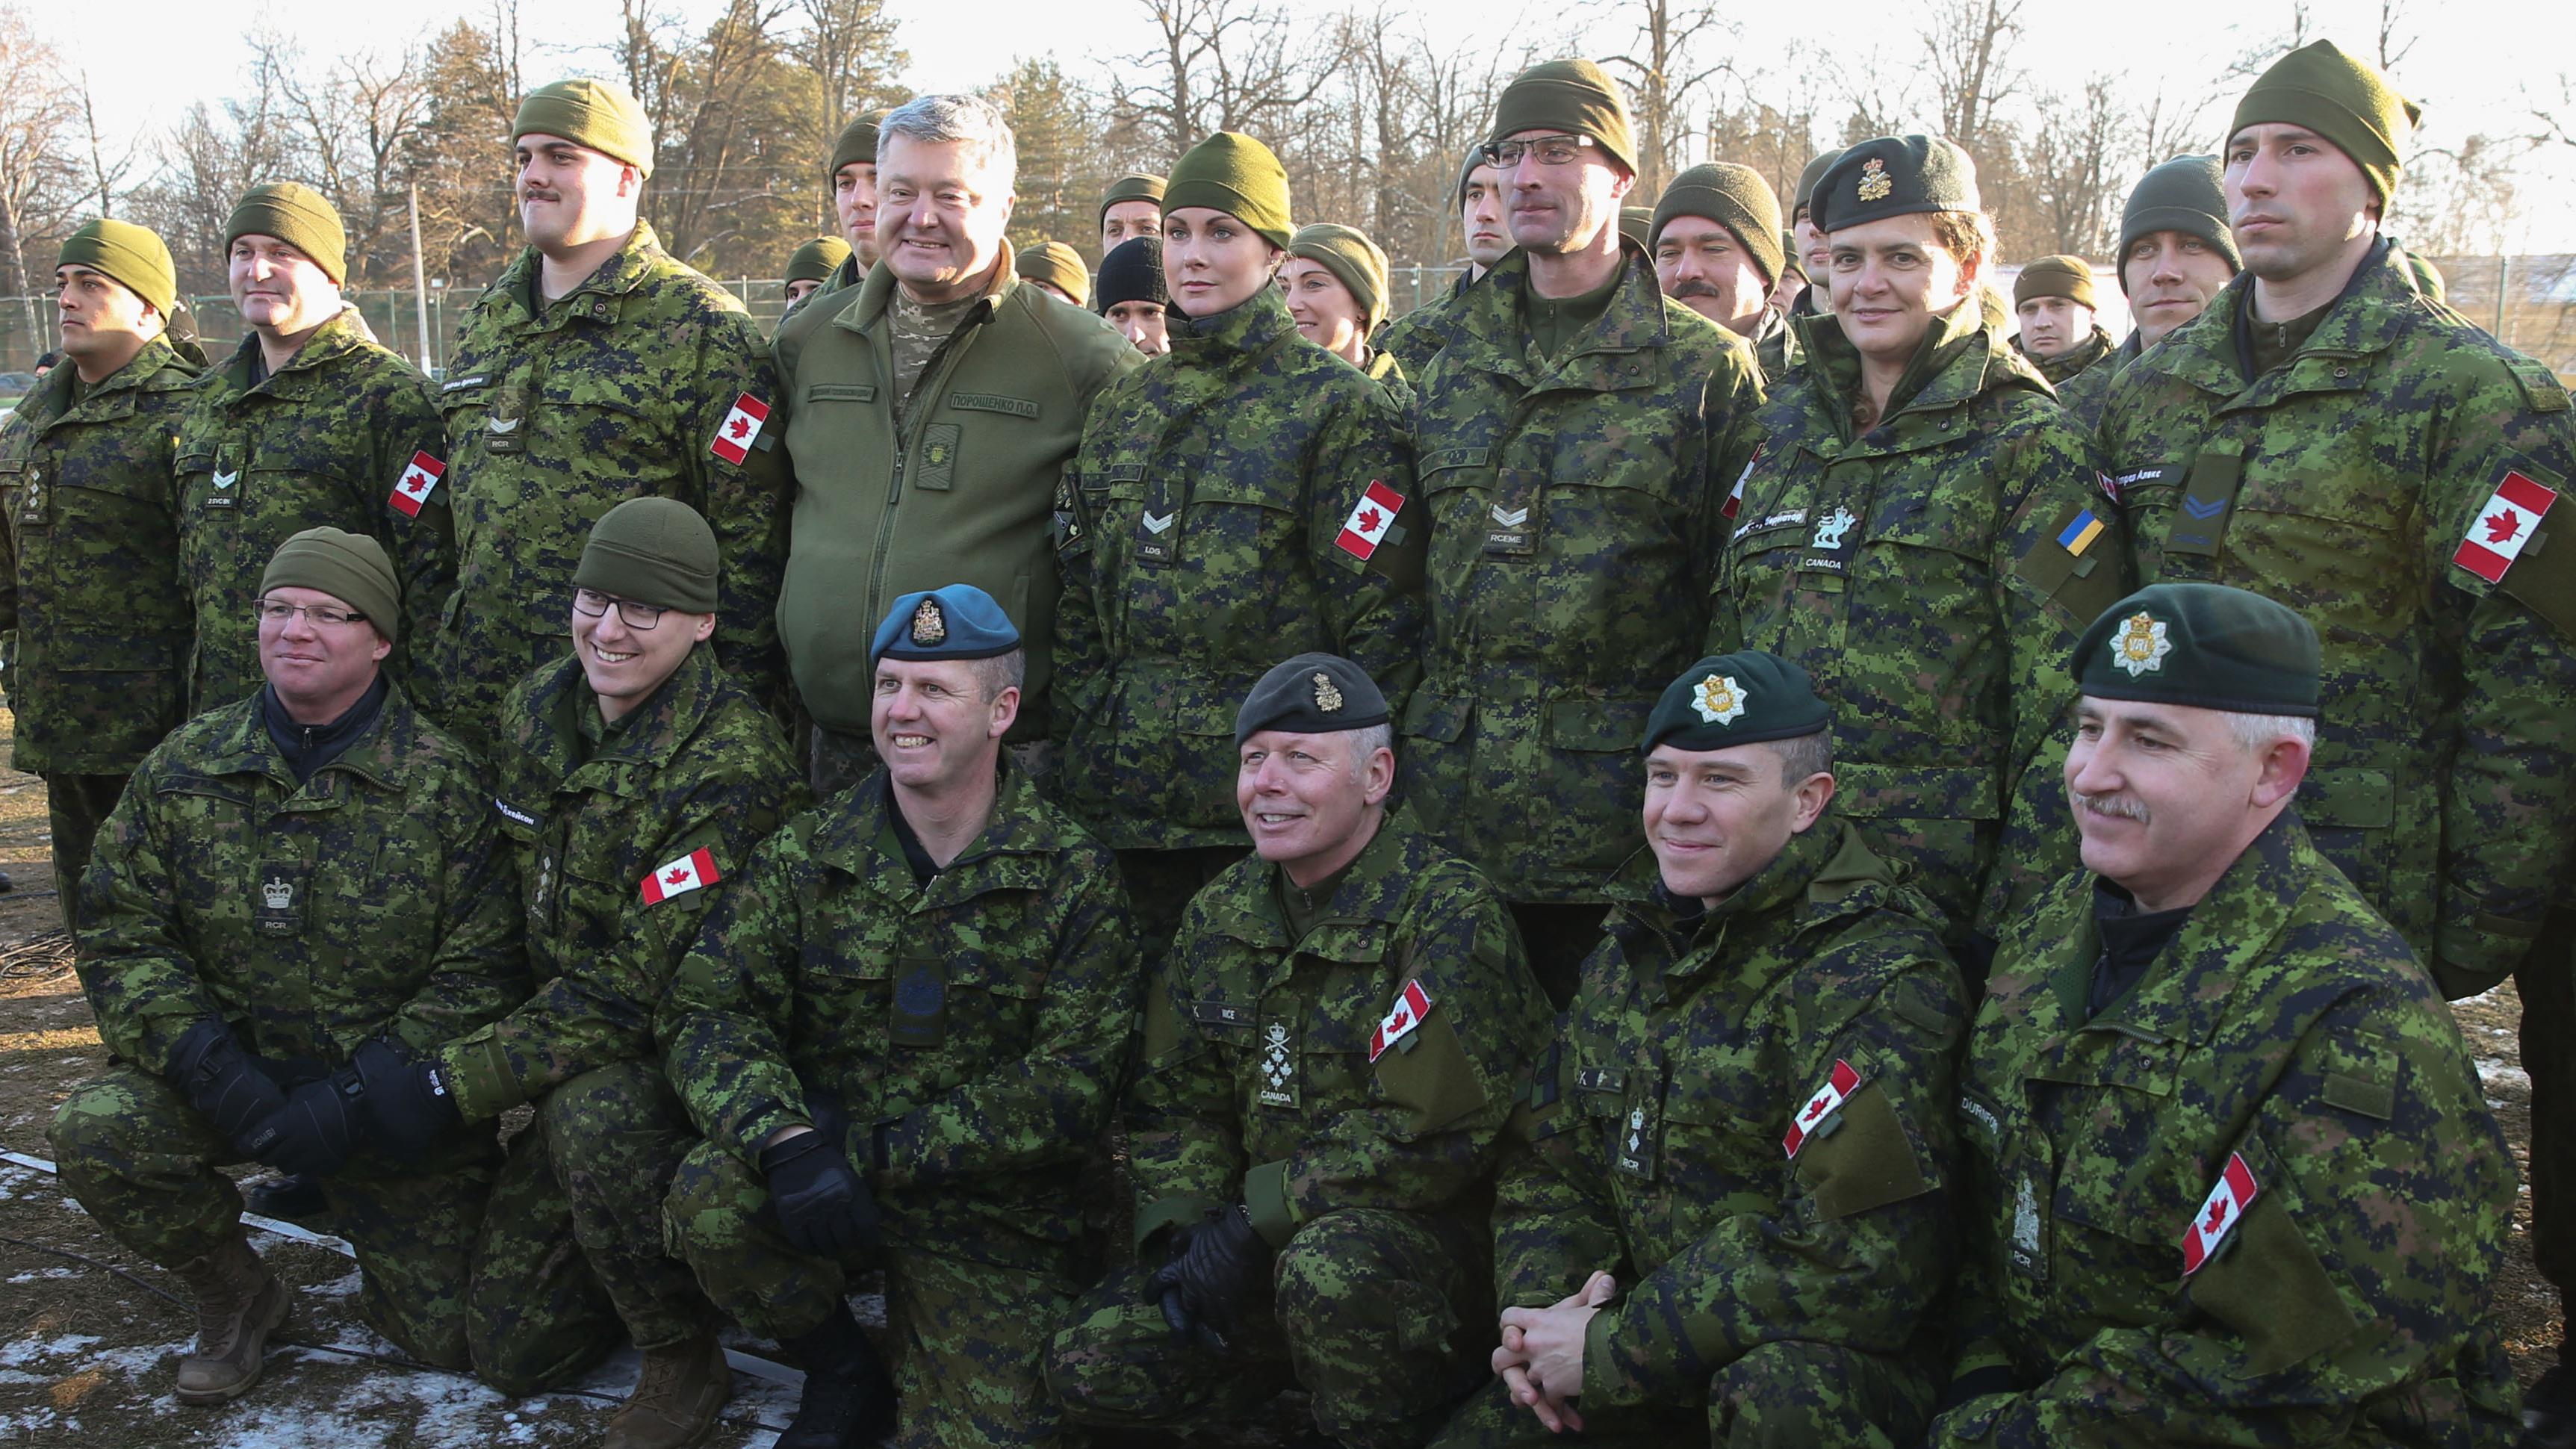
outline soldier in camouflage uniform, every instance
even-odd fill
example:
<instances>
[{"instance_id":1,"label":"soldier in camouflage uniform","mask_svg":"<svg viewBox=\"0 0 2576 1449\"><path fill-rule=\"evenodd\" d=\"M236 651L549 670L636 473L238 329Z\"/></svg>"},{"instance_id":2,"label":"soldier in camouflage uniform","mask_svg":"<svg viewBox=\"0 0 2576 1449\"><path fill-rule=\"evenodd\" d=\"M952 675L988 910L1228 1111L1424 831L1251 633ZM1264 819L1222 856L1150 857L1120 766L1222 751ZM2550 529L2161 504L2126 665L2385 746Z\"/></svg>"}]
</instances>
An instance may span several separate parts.
<instances>
[{"instance_id":1,"label":"soldier in camouflage uniform","mask_svg":"<svg viewBox=\"0 0 2576 1449\"><path fill-rule=\"evenodd\" d=\"M1055 645L1059 763L1050 791L1118 851L1149 962L1159 958L1191 896L1246 850L1229 738L1234 708L1281 650L1333 649L1357 660L1399 701L1418 678L1425 528L1400 417L1381 387L1301 339L1271 275L1291 238L1285 172L1260 142L1220 131L1184 156L1166 188L1164 263L1175 305L1169 352L1122 376L1094 402L1065 498Z\"/></svg>"},{"instance_id":2,"label":"soldier in camouflage uniform","mask_svg":"<svg viewBox=\"0 0 2576 1449\"><path fill-rule=\"evenodd\" d=\"M1290 1385L1309 1391L1316 1427L1343 1445L1414 1446L1481 1377L1491 1329L1486 1224L1492 1166L1513 1100L1548 1031L1548 1007L1526 968L1505 905L1474 868L1444 852L1386 800L1394 780L1389 701L1351 661L1310 652L1265 673L1239 709L1237 799L1259 855L1226 871L1193 901L1146 1009L1144 1059L1127 1108L1138 1262L1092 1292L1049 1352L1048 1384L1073 1418L1099 1426L1190 1425L1245 1416Z\"/></svg>"},{"instance_id":3,"label":"soldier in camouflage uniform","mask_svg":"<svg viewBox=\"0 0 2576 1449\"><path fill-rule=\"evenodd\" d=\"M1634 148L1625 102L1597 65L1567 60L1524 71L1503 94L1487 156L1514 197L1517 250L1462 299L1450 342L1417 378L1416 453L1431 539L1431 632L1423 685L1400 718L1405 798L1437 840L1479 865L1512 905L1535 971L1555 1002L1570 998L1579 964L1597 941L1609 876L1624 858L1634 745L1662 685L1699 655L1724 536L1724 491L1754 456L1760 385L1749 348L1659 290L1650 257L1618 235L1618 202L1632 184Z\"/></svg>"},{"instance_id":4,"label":"soldier in camouflage uniform","mask_svg":"<svg viewBox=\"0 0 2576 1449\"><path fill-rule=\"evenodd\" d=\"M54 875L66 930L82 925L81 882L94 838L137 764L185 715L185 660L191 628L187 594L178 576L173 468L176 438L196 370L176 353L162 332L177 292L167 247L147 229L111 219L86 224L63 243L56 270L65 356L0 426L0 633L7 636L5 685L13 715L13 765L46 781Z\"/></svg>"},{"instance_id":5,"label":"soldier in camouflage uniform","mask_svg":"<svg viewBox=\"0 0 2576 1449\"><path fill-rule=\"evenodd\" d=\"M2045 383L2006 344L1979 277L1993 247L1968 157L1947 142L1917 136L1875 139L1844 152L1813 198L1832 242L1835 316L1796 319L1803 354L1764 407L1765 450L1742 478L1710 647L1760 649L1801 662L1836 713L1839 803L1878 855L1943 910L1945 939L1976 981L1982 957L1970 937L2071 862L2073 840L2062 797L2050 788L2072 686L2064 671L2066 645L2121 591L2124 557L2089 443L2052 401Z\"/></svg>"},{"instance_id":6,"label":"soldier in camouflage uniform","mask_svg":"<svg viewBox=\"0 0 2576 1449\"><path fill-rule=\"evenodd\" d=\"M495 768L497 825L516 862L537 994L507 1017L439 1047L368 1090L366 1106L379 1132L421 1145L533 1101L538 1125L511 1140L513 1169L559 1188L510 1221L493 1214L477 1252L476 1301L520 1298L531 1242L579 1249L615 1311L592 1319L601 1351L629 1333L644 1355L637 1390L608 1427L607 1449L663 1449L695 1442L711 1429L729 1387L712 1308L663 1247L659 1199L696 1133L663 1077L651 1026L678 958L755 847L809 799L780 727L712 658L720 555L708 524L676 500L644 497L617 505L591 531L569 602L576 655L532 674L511 693Z\"/></svg>"},{"instance_id":7,"label":"soldier in camouflage uniform","mask_svg":"<svg viewBox=\"0 0 2576 1449\"><path fill-rule=\"evenodd\" d=\"M1409 378L1416 377L1447 341L1447 326L1456 317L1461 299L1514 245L1505 221L1508 199L1495 168L1484 158L1481 144L1468 149L1459 177L1456 198L1468 267L1444 293L1385 324L1374 342Z\"/></svg>"},{"instance_id":8,"label":"soldier in camouflage uniform","mask_svg":"<svg viewBox=\"0 0 2576 1449\"><path fill-rule=\"evenodd\" d=\"M2196 317L2121 372L2103 409L2102 440L2123 495L2142 580L2201 579L2257 590L2296 609L2322 636L2326 696L2340 705L2323 723L2300 812L2317 848L2406 939L2446 997L2476 995L2519 970L2525 1062L2533 1077L2532 1199L2535 1259L2563 1297L2576 1266L2576 1062L2564 1045L2576 1032L2576 919L2551 907L2566 891L2576 774L2576 560L2566 511L2548 510L2576 479L2576 414L2552 373L2420 294L2399 252L2378 230L2414 111L2373 67L2322 41L2283 57L2240 101L2222 161L2245 270ZM2533 1393L2555 1443L2576 1443L2576 1380L2562 1363Z\"/></svg>"},{"instance_id":9,"label":"soldier in camouflage uniform","mask_svg":"<svg viewBox=\"0 0 2576 1449\"><path fill-rule=\"evenodd\" d=\"M842 1298L854 1272L883 1268L900 1389L902 1447L1055 1444L1059 1420L1039 1381L1046 1339L1073 1304L1081 1215L1074 1170L1107 1122L1130 1056L1141 983L1134 936L1111 854L1039 795L999 747L1019 700L1020 636L989 594L955 585L900 597L876 634L878 771L819 809L799 815L754 854L679 968L660 1022L669 1079L707 1139L681 1165L666 1201L667 1239L717 1304L754 1332L777 1338L806 1369L803 1404L780 1449L873 1444L894 1422L895 1393Z\"/></svg>"},{"instance_id":10,"label":"soldier in camouflage uniform","mask_svg":"<svg viewBox=\"0 0 2576 1449\"><path fill-rule=\"evenodd\" d=\"M1778 199L1766 180L1753 167L1708 162L1677 174L1657 202L1648 240L1660 285L1668 296L1746 339L1759 359L1779 359L1787 326L1784 314L1769 304L1786 260Z\"/></svg>"},{"instance_id":11,"label":"soldier in camouflage uniform","mask_svg":"<svg viewBox=\"0 0 2576 1449\"><path fill-rule=\"evenodd\" d=\"M2054 387L2061 387L2099 365L2107 365L2118 347L2096 320L2098 299L2090 264L2079 256L2057 255L2039 258L2025 265L2014 281L2013 305L2022 326L2011 346Z\"/></svg>"},{"instance_id":12,"label":"soldier in camouflage uniform","mask_svg":"<svg viewBox=\"0 0 2576 1449\"><path fill-rule=\"evenodd\" d=\"M1607 938L1586 963L1581 992L1533 1091L1496 1189L1496 1280L1505 1329L1493 1361L1500 1374L1433 1442L1448 1449L1543 1443L1570 1418L1592 1442L1911 1446L1940 1383L1938 1304L1949 1273L1952 1169L1951 1064L1968 1015L1930 903L1896 881L1849 823L1832 814L1832 721L1796 664L1748 652L1700 661L1667 690L1644 735L1646 849L1621 871Z\"/></svg>"},{"instance_id":13,"label":"soldier in camouflage uniform","mask_svg":"<svg viewBox=\"0 0 2576 1449\"><path fill-rule=\"evenodd\" d=\"M409 1160L365 1141L349 1106L360 1087L351 1063L373 1053L427 1049L502 1015L527 994L518 917L485 786L469 754L419 713L377 666L393 650L399 584L376 540L323 527L282 544L262 580L261 656L271 682L257 694L197 717L158 746L139 767L90 867L81 957L82 984L115 1065L75 1090L56 1113L50 1135L66 1186L126 1248L171 1270L195 1296L200 1337L178 1366L177 1395L188 1404L223 1403L257 1382L265 1338L287 1315L289 1293L245 1241L239 1192L218 1166L252 1159L321 1178L336 1230L354 1246L363 1278L357 1306L367 1323L420 1361L457 1369L469 1364L468 1259L500 1156L489 1131ZM557 1348L544 1323L505 1315L475 1326L508 1357L543 1360Z\"/></svg>"},{"instance_id":14,"label":"soldier in camouflage uniform","mask_svg":"<svg viewBox=\"0 0 2576 1449\"><path fill-rule=\"evenodd\" d=\"M357 312L341 303L345 238L341 217L322 196L294 182L252 187L231 212L226 237L233 298L252 332L221 367L204 374L180 435L177 460L181 566L197 616L189 694L197 711L232 702L256 689L261 678L252 608L260 568L286 536L324 524L374 535L398 561L403 580L402 647L386 668L405 684L415 706L438 714L433 682L410 664L410 652L434 639L454 576L454 529L442 476L443 426L427 378L371 338Z\"/></svg>"},{"instance_id":15,"label":"soldier in camouflage uniform","mask_svg":"<svg viewBox=\"0 0 2576 1449\"><path fill-rule=\"evenodd\" d=\"M2113 379L2131 360L2198 315L2240 270L2240 259L2228 222L2220 168L2215 156L2181 156L2152 168L2132 191L2125 205L2116 258L2119 280L2133 318L2133 330L2109 358L2056 386L2060 403L2088 432L2098 429Z\"/></svg>"},{"instance_id":16,"label":"soldier in camouflage uniform","mask_svg":"<svg viewBox=\"0 0 2576 1449\"><path fill-rule=\"evenodd\" d=\"M505 694L530 671L567 653L559 594L593 522L622 498L657 494L689 503L713 525L723 553L723 603L716 640L719 658L765 705L778 706L784 689L772 611L784 562L785 472L767 416L775 400L766 341L739 301L665 252L636 209L654 157L649 129L634 98L602 82L578 80L537 88L523 101L514 127L521 219L532 243L475 302L439 390L460 559L458 583L432 660L450 726L483 751L496 743Z\"/></svg>"},{"instance_id":17,"label":"soldier in camouflage uniform","mask_svg":"<svg viewBox=\"0 0 2576 1449\"><path fill-rule=\"evenodd\" d=\"M2188 582L2153 586L2114 606L2077 644L2082 697L2064 784L2077 803L2084 863L2007 929L1972 1037L1959 1120L1968 1165L1956 1376L1931 1445L2037 1449L2076 1444L2474 1446L2512 1443L2515 1382L2489 1315L2515 1203L2513 1162L2457 1028L2405 942L2316 847L2293 808L2319 721L2318 633L2281 604L2232 588ZM2363 703L2346 695L2326 706L2329 717Z\"/></svg>"}]
</instances>

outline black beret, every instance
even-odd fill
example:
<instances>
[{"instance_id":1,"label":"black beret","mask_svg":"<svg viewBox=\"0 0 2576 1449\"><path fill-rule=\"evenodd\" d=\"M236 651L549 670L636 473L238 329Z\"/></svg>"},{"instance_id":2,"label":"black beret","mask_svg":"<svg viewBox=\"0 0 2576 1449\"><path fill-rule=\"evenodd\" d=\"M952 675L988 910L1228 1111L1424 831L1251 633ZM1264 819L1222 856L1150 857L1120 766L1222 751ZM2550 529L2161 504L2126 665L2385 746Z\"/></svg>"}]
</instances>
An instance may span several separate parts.
<instances>
[{"instance_id":1,"label":"black beret","mask_svg":"<svg viewBox=\"0 0 2576 1449\"><path fill-rule=\"evenodd\" d=\"M1821 230L1834 231L1906 214L1982 211L1974 163L1964 150L1948 140L1916 134L1872 139L1846 149L1818 181L1810 205L1812 219Z\"/></svg>"},{"instance_id":2,"label":"black beret","mask_svg":"<svg viewBox=\"0 0 2576 1449\"><path fill-rule=\"evenodd\" d=\"M2218 584L2184 582L2157 584L2135 592L2095 621L2075 647L2074 670L2082 695L2107 699L2157 702L2243 713L2315 717L2320 714L2320 644L2313 627L2295 611L2262 595Z\"/></svg>"},{"instance_id":3,"label":"black beret","mask_svg":"<svg viewBox=\"0 0 2576 1449\"><path fill-rule=\"evenodd\" d=\"M1385 697L1367 673L1351 661L1321 651L1299 654L1270 669L1255 685L1238 711L1234 737L1238 747L1254 733L1273 729L1302 734L1341 732L1386 723L1392 717Z\"/></svg>"},{"instance_id":4,"label":"black beret","mask_svg":"<svg viewBox=\"0 0 2576 1449\"><path fill-rule=\"evenodd\" d=\"M1799 665L1763 651L1745 651L1701 660L1668 686L1651 712L1640 748L1642 753L1667 743L1678 749L1703 753L1746 743L1801 737L1827 729L1831 714L1814 692L1809 676Z\"/></svg>"}]
</instances>

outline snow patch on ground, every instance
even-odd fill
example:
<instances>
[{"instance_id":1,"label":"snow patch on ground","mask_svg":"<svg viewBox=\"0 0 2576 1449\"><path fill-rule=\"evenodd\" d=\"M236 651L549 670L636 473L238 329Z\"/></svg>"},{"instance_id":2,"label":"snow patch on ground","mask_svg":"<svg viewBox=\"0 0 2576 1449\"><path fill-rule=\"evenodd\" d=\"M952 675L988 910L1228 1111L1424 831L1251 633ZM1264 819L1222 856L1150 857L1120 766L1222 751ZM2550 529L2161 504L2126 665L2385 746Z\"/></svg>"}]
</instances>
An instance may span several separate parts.
<instances>
[{"instance_id":1,"label":"snow patch on ground","mask_svg":"<svg viewBox=\"0 0 2576 1449\"><path fill-rule=\"evenodd\" d=\"M2530 1077L2521 1067L2493 1058L2476 1058L2475 1063L2484 1084L2491 1090L2515 1091L2527 1097L2531 1089Z\"/></svg>"}]
</instances>

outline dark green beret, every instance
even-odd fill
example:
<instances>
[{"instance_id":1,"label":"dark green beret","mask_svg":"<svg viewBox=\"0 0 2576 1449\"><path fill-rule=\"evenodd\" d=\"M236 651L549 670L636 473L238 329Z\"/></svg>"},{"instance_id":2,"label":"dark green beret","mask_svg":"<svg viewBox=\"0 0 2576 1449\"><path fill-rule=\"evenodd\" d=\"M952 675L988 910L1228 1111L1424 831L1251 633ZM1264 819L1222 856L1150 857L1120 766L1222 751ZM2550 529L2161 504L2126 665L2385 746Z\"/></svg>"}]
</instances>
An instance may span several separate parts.
<instances>
[{"instance_id":1,"label":"dark green beret","mask_svg":"<svg viewBox=\"0 0 2576 1449\"><path fill-rule=\"evenodd\" d=\"M1917 134L1868 140L1847 149L1821 177L1810 200L1812 218L1823 231L1840 230L1896 216L1948 212L1971 213L1982 211L1974 163L1964 150L1946 139Z\"/></svg>"},{"instance_id":2,"label":"dark green beret","mask_svg":"<svg viewBox=\"0 0 2576 1449\"><path fill-rule=\"evenodd\" d=\"M896 600L872 637L871 662L887 658L914 660L972 660L998 657L1022 647L1022 637L1000 604L987 592L969 583L904 594Z\"/></svg>"},{"instance_id":3,"label":"dark green beret","mask_svg":"<svg viewBox=\"0 0 2576 1449\"><path fill-rule=\"evenodd\" d=\"M1270 669L1255 685L1238 711L1234 737L1238 747L1254 733L1273 729L1302 734L1341 732L1387 723L1392 716L1385 697L1367 673L1351 661L1321 651L1299 654Z\"/></svg>"},{"instance_id":4,"label":"dark green beret","mask_svg":"<svg viewBox=\"0 0 2576 1449\"><path fill-rule=\"evenodd\" d=\"M2214 583L2183 582L2152 585L2131 595L2095 621L2075 647L2074 670L2081 694L2105 699L2147 701L2243 713L2315 717L2320 714L2320 644L2314 629L2294 610L2259 594Z\"/></svg>"},{"instance_id":5,"label":"dark green beret","mask_svg":"<svg viewBox=\"0 0 2576 1449\"><path fill-rule=\"evenodd\" d=\"M1640 750L1645 753L1664 743L1689 752L1708 752L1741 744L1800 737L1816 733L1830 726L1830 712L1814 692L1808 675L1798 664L1759 650L1704 658L1666 688L1650 715Z\"/></svg>"}]
</instances>

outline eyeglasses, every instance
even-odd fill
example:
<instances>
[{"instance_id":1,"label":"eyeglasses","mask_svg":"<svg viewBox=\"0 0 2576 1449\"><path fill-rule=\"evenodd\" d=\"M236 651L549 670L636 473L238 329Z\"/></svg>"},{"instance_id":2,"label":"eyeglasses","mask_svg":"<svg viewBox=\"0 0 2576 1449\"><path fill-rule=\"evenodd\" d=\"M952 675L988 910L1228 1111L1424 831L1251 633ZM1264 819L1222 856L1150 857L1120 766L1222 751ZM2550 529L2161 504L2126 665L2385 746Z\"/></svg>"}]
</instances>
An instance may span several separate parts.
<instances>
[{"instance_id":1,"label":"eyeglasses","mask_svg":"<svg viewBox=\"0 0 2576 1449\"><path fill-rule=\"evenodd\" d=\"M639 631L649 631L655 628L667 611L665 607L616 598L587 588L576 588L574 595L574 606L578 612L591 617L603 617L612 605L616 607L620 617L627 627Z\"/></svg>"},{"instance_id":2,"label":"eyeglasses","mask_svg":"<svg viewBox=\"0 0 2576 1449\"><path fill-rule=\"evenodd\" d=\"M1585 150L1597 144L1592 137L1580 135L1550 135L1528 140L1511 140L1483 143L1479 150L1485 161L1499 170L1508 170L1518 165L1523 157L1534 152L1542 165L1556 167L1568 165L1578 160Z\"/></svg>"},{"instance_id":3,"label":"eyeglasses","mask_svg":"<svg viewBox=\"0 0 2576 1449\"><path fill-rule=\"evenodd\" d=\"M262 623L284 626L300 614L316 627L337 627L367 622L366 615L321 605L298 605L262 598L255 605L255 617Z\"/></svg>"}]
</instances>

